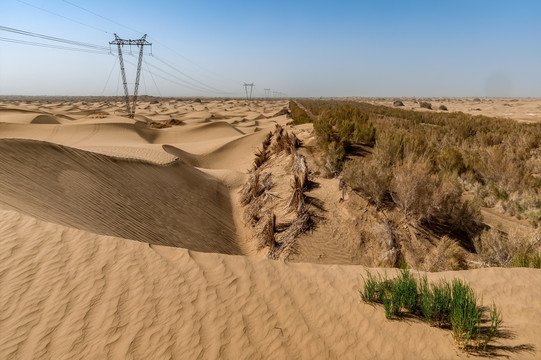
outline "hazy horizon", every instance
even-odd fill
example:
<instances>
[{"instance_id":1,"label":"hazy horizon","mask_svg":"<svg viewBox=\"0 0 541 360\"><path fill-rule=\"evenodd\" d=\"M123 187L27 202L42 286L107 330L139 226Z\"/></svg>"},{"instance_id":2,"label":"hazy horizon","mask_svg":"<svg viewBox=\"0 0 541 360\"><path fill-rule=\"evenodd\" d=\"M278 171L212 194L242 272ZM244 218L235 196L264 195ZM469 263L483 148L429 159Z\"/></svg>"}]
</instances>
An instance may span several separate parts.
<instances>
[{"instance_id":1,"label":"hazy horizon","mask_svg":"<svg viewBox=\"0 0 541 360\"><path fill-rule=\"evenodd\" d=\"M209 97L243 97L243 83L255 83L253 97L264 97L264 89L270 89L269 94L297 97L541 97L541 49L539 45L541 4L533 1L520 1L520 6L504 1L459 1L435 3L426 1L343 2L339 4L323 1L274 2L270 3L199 1L174 2L157 5L143 1L93 2L58 0L50 1L24 0L5 0L0 6L0 26L107 47L116 33L122 38L137 39L146 33L152 45L152 56L145 51L139 94L168 97L204 96ZM0 95L75 96L114 96L123 94L117 57L106 53L87 53L9 42L13 40L55 45L59 43L0 30ZM126 68L130 95L133 91L136 58L125 47Z\"/></svg>"}]
</instances>

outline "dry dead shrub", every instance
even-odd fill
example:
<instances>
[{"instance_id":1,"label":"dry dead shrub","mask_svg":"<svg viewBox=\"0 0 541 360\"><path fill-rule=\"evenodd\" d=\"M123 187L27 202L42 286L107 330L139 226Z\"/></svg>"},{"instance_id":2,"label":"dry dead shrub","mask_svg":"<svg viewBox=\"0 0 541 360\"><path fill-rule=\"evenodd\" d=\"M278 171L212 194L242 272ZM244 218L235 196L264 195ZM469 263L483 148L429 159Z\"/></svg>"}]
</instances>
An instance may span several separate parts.
<instances>
[{"instance_id":1,"label":"dry dead shrub","mask_svg":"<svg viewBox=\"0 0 541 360\"><path fill-rule=\"evenodd\" d=\"M293 160L293 164L292 166L294 175L296 175L300 179L303 190L306 186L308 182L308 170L305 158L302 154L295 153L292 162Z\"/></svg>"},{"instance_id":2,"label":"dry dead shrub","mask_svg":"<svg viewBox=\"0 0 541 360\"><path fill-rule=\"evenodd\" d=\"M431 173L432 167L431 163L425 160L414 161L411 157L394 168L394 176L391 183L392 195L393 200L404 213L405 218L414 225L423 222L432 222L450 225L456 230L470 234L476 232L480 217L480 211L469 202L463 202L461 198L462 189L456 177L449 175L436 175Z\"/></svg>"},{"instance_id":3,"label":"dry dead shrub","mask_svg":"<svg viewBox=\"0 0 541 360\"><path fill-rule=\"evenodd\" d=\"M269 249L268 258L271 259L277 259L280 257L286 257L294 250L296 238L301 234L309 230L312 226L310 214L308 212L304 212L286 227L284 231L276 234L276 246Z\"/></svg>"},{"instance_id":4,"label":"dry dead shrub","mask_svg":"<svg viewBox=\"0 0 541 360\"><path fill-rule=\"evenodd\" d=\"M262 144L264 150L267 150L270 144L271 144L271 140L273 135L272 132L269 132L264 140Z\"/></svg>"},{"instance_id":5,"label":"dry dead shrub","mask_svg":"<svg viewBox=\"0 0 541 360\"><path fill-rule=\"evenodd\" d=\"M288 147L288 139L287 139L289 136L280 125L276 125L276 128L273 135L274 141L272 145L271 144L271 149L272 153L277 154L278 154Z\"/></svg>"},{"instance_id":6,"label":"dry dead shrub","mask_svg":"<svg viewBox=\"0 0 541 360\"><path fill-rule=\"evenodd\" d=\"M241 198L240 200L242 205L247 205L266 191L270 190L272 188L271 175L270 173L262 173L258 170L251 172L249 179L242 188L240 192Z\"/></svg>"},{"instance_id":7,"label":"dry dead shrub","mask_svg":"<svg viewBox=\"0 0 541 360\"><path fill-rule=\"evenodd\" d=\"M433 191L431 197L426 217L428 220L433 219L445 219L455 213L460 207L462 203L461 199L462 189L456 178L450 177L444 177L440 178L432 177L433 186Z\"/></svg>"},{"instance_id":8,"label":"dry dead shrub","mask_svg":"<svg viewBox=\"0 0 541 360\"><path fill-rule=\"evenodd\" d=\"M394 227L390 221L386 221L377 225L373 229L373 233L376 239L379 239L381 245L384 250L380 258L380 266L395 267L398 265L400 253L400 246L397 241L398 236Z\"/></svg>"},{"instance_id":9,"label":"dry dead shrub","mask_svg":"<svg viewBox=\"0 0 541 360\"><path fill-rule=\"evenodd\" d=\"M508 148L502 145L498 145L487 148L480 152L481 160L478 170L486 183L493 182L509 192L516 189L520 189L525 179L526 171L524 164L511 153Z\"/></svg>"},{"instance_id":10,"label":"dry dead shrub","mask_svg":"<svg viewBox=\"0 0 541 360\"><path fill-rule=\"evenodd\" d=\"M345 164L344 171L344 178L348 185L355 190L359 191L365 196L379 205L381 205L390 190L392 175L391 171L389 168L381 166L374 157L369 160L363 159L356 159Z\"/></svg>"},{"instance_id":11,"label":"dry dead shrub","mask_svg":"<svg viewBox=\"0 0 541 360\"><path fill-rule=\"evenodd\" d=\"M291 183L292 192L289 202L288 200L287 208L290 213L294 211L298 214L301 214L305 212L305 204L303 191L303 187L301 179L295 174Z\"/></svg>"},{"instance_id":12,"label":"dry dead shrub","mask_svg":"<svg viewBox=\"0 0 541 360\"><path fill-rule=\"evenodd\" d=\"M258 223L256 227L256 235L258 239L258 250L268 246L272 248L275 246L275 235L274 237L276 217L272 211L266 211L263 215L261 219Z\"/></svg>"},{"instance_id":13,"label":"dry dead shrub","mask_svg":"<svg viewBox=\"0 0 541 360\"><path fill-rule=\"evenodd\" d=\"M452 270L458 270L466 268L465 250L454 240L448 236L444 236L439 241L437 245L425 258L425 270L432 272Z\"/></svg>"},{"instance_id":14,"label":"dry dead shrub","mask_svg":"<svg viewBox=\"0 0 541 360\"><path fill-rule=\"evenodd\" d=\"M414 161L411 157L399 165L394 168L394 176L391 183L392 195L394 201L403 212L406 219L415 223L422 221L428 216L428 212L432 200L431 195L434 191L434 182L431 178L432 165L427 161Z\"/></svg>"},{"instance_id":15,"label":"dry dead shrub","mask_svg":"<svg viewBox=\"0 0 541 360\"><path fill-rule=\"evenodd\" d=\"M427 109L432 110L432 106L431 103L423 101L419 103L419 105L422 109L423 108Z\"/></svg>"},{"instance_id":16,"label":"dry dead shrub","mask_svg":"<svg viewBox=\"0 0 541 360\"><path fill-rule=\"evenodd\" d=\"M255 153L254 166L254 170L256 170L263 165L266 160L268 160L269 156L269 153L264 148L262 149L257 149Z\"/></svg>"},{"instance_id":17,"label":"dry dead shrub","mask_svg":"<svg viewBox=\"0 0 541 360\"><path fill-rule=\"evenodd\" d=\"M485 230L478 236L473 239L474 246L482 266L497 266L504 267L510 265L515 253L517 251L517 247L508 237L505 233L496 229L492 228L488 230Z\"/></svg>"}]
</instances>

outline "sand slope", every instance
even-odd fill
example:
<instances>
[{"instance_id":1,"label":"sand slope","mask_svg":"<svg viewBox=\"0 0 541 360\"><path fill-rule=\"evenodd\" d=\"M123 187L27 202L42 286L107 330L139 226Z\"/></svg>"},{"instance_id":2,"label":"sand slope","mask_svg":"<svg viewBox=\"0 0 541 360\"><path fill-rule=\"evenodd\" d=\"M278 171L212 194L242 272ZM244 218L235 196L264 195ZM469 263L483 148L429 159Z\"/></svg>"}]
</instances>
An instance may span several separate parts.
<instances>
[{"instance_id":1,"label":"sand slope","mask_svg":"<svg viewBox=\"0 0 541 360\"><path fill-rule=\"evenodd\" d=\"M361 303L357 291L361 287L364 268L357 266L336 266L305 264L290 264L263 259L192 252L188 250L146 245L135 241L103 236L44 222L13 212L1 211L0 242L0 305L3 310L0 319L0 358L64 358L75 359L98 358L203 358L246 359L261 358L326 359L330 358L447 359L471 357L456 350L449 332L415 321L389 321L384 318L383 310ZM430 279L458 277L466 279L478 291L483 293L485 304L493 301L502 308L509 338L499 340L491 351L495 355L534 359L540 354L532 346L539 346L541 307L539 300L541 293L541 271L529 269L485 269L472 271L431 275Z\"/></svg>"},{"instance_id":2,"label":"sand slope","mask_svg":"<svg viewBox=\"0 0 541 360\"><path fill-rule=\"evenodd\" d=\"M221 183L181 161L165 166L130 160L121 160L49 143L26 140L0 140L0 206L11 208L38 218L98 233L134 239L149 243L183 247L196 250L238 254L228 189Z\"/></svg>"}]
</instances>

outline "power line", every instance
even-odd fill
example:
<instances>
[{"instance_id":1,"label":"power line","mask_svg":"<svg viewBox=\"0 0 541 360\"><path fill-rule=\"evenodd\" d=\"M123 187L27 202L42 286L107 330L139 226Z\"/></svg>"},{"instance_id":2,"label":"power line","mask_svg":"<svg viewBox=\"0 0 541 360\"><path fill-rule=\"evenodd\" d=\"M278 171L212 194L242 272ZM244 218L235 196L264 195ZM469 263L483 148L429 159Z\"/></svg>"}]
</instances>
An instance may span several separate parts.
<instances>
[{"instance_id":1,"label":"power line","mask_svg":"<svg viewBox=\"0 0 541 360\"><path fill-rule=\"evenodd\" d=\"M113 64L113 67L111 69L105 85L102 91L101 95L103 95L108 84L114 69L116 65L117 58L115 58L115 60Z\"/></svg>"},{"instance_id":2,"label":"power line","mask_svg":"<svg viewBox=\"0 0 541 360\"><path fill-rule=\"evenodd\" d=\"M147 72L150 74L155 86L160 97L162 96L158 86L155 80L154 75L150 72L148 64L145 59L143 61L147 68Z\"/></svg>"},{"instance_id":3,"label":"power line","mask_svg":"<svg viewBox=\"0 0 541 360\"><path fill-rule=\"evenodd\" d=\"M168 75L170 77L166 77L156 73L149 70L147 70L151 75L179 86L193 90L198 91L205 93L208 93L209 91L205 89L194 87L185 83L184 80L173 75L162 69L160 69L152 64L145 63L147 64L147 65L152 67L158 69ZM130 61L125 59L124 61L129 64L133 66L136 66L136 64ZM181 81L177 81L173 80L170 78L173 78Z\"/></svg>"},{"instance_id":4,"label":"power line","mask_svg":"<svg viewBox=\"0 0 541 360\"><path fill-rule=\"evenodd\" d=\"M72 6L82 10L91 14L98 17L117 25L125 28L131 31L138 33L140 33L138 30L131 28L120 23L114 20L108 18L90 10L66 0L62 1Z\"/></svg>"},{"instance_id":5,"label":"power line","mask_svg":"<svg viewBox=\"0 0 541 360\"><path fill-rule=\"evenodd\" d=\"M0 41L8 42L26 45L42 47L49 48L65 50L80 52L88 53L101 54L108 54L108 52L104 51L95 50L91 50L61 46L57 45L34 42L8 38L0 37Z\"/></svg>"},{"instance_id":6,"label":"power line","mask_svg":"<svg viewBox=\"0 0 541 360\"><path fill-rule=\"evenodd\" d=\"M35 37L47 40L52 41L63 43L76 46L85 47L97 50L109 51L109 48L104 46L91 44L72 40L59 38L37 33L35 33L18 29L10 28L11 27L0 26L0 31L4 31L18 34L33 37Z\"/></svg>"},{"instance_id":7,"label":"power line","mask_svg":"<svg viewBox=\"0 0 541 360\"><path fill-rule=\"evenodd\" d=\"M22 0L15 0L18 1L18 2L37 9L56 16L70 21L87 27L91 28L100 32L104 32L110 34L107 31L85 23L79 21L51 11L33 4L31 4Z\"/></svg>"},{"instance_id":8,"label":"power line","mask_svg":"<svg viewBox=\"0 0 541 360\"><path fill-rule=\"evenodd\" d=\"M226 78L221 74L219 74L200 65L196 62L188 58L179 52L156 39L151 35L149 35L149 39L150 39L155 43L160 45L167 49L176 54L185 60L191 63L201 69L215 76L218 76L229 81L236 82L236 80ZM95 16L127 29L134 32L139 33L144 33L121 23L99 14L82 6L76 4L72 2L67 0L62 1L72 6L80 9ZM200 82L192 78L191 78L192 80ZM222 90L214 89L220 92Z\"/></svg>"},{"instance_id":9,"label":"power line","mask_svg":"<svg viewBox=\"0 0 541 360\"><path fill-rule=\"evenodd\" d=\"M219 92L223 92L222 90L215 88L200 81L183 72L177 68L167 63L163 60L154 55L152 55L153 58L175 71L190 79L207 88L213 91Z\"/></svg>"},{"instance_id":10,"label":"power line","mask_svg":"<svg viewBox=\"0 0 541 360\"><path fill-rule=\"evenodd\" d=\"M188 87L194 90L202 91L208 93L218 93L221 91L212 90L198 85L179 77L153 64L146 63L149 67L150 66L155 69L184 84L184 86Z\"/></svg>"}]
</instances>

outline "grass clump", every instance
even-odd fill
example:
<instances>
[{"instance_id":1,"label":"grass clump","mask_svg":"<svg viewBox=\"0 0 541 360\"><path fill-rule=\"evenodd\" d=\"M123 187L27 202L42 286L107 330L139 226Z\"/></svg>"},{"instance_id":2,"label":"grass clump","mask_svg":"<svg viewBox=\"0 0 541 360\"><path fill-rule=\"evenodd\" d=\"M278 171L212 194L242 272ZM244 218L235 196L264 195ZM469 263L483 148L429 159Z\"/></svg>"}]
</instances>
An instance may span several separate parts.
<instances>
[{"instance_id":1,"label":"grass clump","mask_svg":"<svg viewBox=\"0 0 541 360\"><path fill-rule=\"evenodd\" d=\"M368 273L363 290L360 293L362 300L367 303L383 305L386 318L400 318L405 312L423 319L433 326L444 328L450 328L453 336L459 347L463 349L486 350L487 344L498 335L498 330L502 322L501 313L494 304L485 315L485 308L478 304L478 299L473 289L462 280L454 279L451 283L444 281L434 284L429 284L425 275L418 283L407 269L403 269L398 277L390 279L381 276L375 277Z\"/></svg>"}]
</instances>

